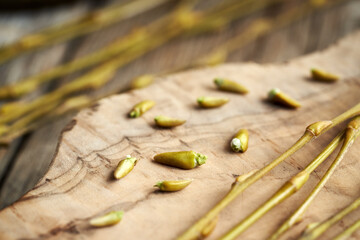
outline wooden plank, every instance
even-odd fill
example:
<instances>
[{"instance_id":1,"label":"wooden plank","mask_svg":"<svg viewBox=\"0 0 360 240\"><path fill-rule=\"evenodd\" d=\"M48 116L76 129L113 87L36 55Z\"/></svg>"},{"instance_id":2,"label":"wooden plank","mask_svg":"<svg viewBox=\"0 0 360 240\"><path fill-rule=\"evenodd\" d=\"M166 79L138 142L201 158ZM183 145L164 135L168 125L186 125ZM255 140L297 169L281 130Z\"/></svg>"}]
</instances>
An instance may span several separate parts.
<instances>
[{"instance_id":1,"label":"wooden plank","mask_svg":"<svg viewBox=\"0 0 360 240\"><path fill-rule=\"evenodd\" d=\"M337 39L357 28L356 24L360 18L360 5L359 1L349 1L341 5L322 11L298 22L284 29L264 37L245 48L233 53L228 61L242 61L247 60L261 62L283 61L302 54L326 47ZM57 142L59 131L66 125L67 119L42 128L29 137L24 147L19 150L19 154L11 168L0 192L0 208L10 204L32 188L47 168L52 158ZM232 28L220 34L197 37L193 39L177 40L135 62L127 67L119 71L115 81L109 84L103 91L126 86L133 77L146 72L157 72L183 64L218 45L227 38L241 31L245 27L244 21L238 21ZM92 35L80 41L71 43L67 48L72 49L76 45L76 51L72 50L73 56L66 58L78 57L99 47L116 38L114 33L123 34L134 26L144 24L149 16L126 22ZM37 54L38 58L31 58L31 62L42 63L51 53L49 49ZM167 8L161 8L150 13L156 16L164 12ZM10 65L11 71L18 73L19 65ZM30 160L29 156L35 156L39 153L38 157ZM32 69L33 73L42 69ZM37 26L35 21L31 26ZM39 166L33 170L33 165ZM22 178L18 177L21 172ZM72 79L68 77L65 81ZM31 18L26 20L31 22ZM13 80L18 79L13 76ZM23 74L27 75L26 70Z\"/></svg>"},{"instance_id":2,"label":"wooden plank","mask_svg":"<svg viewBox=\"0 0 360 240\"><path fill-rule=\"evenodd\" d=\"M360 60L360 47L356 44L360 38L360 32L356 32L328 50L307 56L282 64L259 65L254 63L240 64L231 64L176 74L145 89L118 95L101 100L97 107L81 111L63 133L57 152L49 170L35 188L14 204L0 212L0 236L6 239L51 237L55 239L74 238L97 239L105 236L109 239L174 239L225 195L235 176L263 166L281 153L303 133L305 127L313 122L332 118L360 102L360 70L357 65ZM221 215L219 223L210 239L216 239L266 199L291 176L304 167L328 143L335 132L333 131L308 145L250 188ZM360 162L357 157L360 152L357 141L344 161L326 186L326 190L321 192L301 223L294 227L287 235L287 240L296 237L308 223L326 218L353 200L358 196ZM242 235L245 239L265 239L278 225L307 195L331 162L327 162L318 169L304 189L275 209ZM152 157L159 152L187 150L191 149L202 153L210 157L205 165L189 171L167 167L153 162ZM302 102L303 107L296 111L281 108L262 102L269 89L278 87ZM114 209L121 209L126 212L123 220L119 225L101 229L89 228L88 219ZM211 80L221 75L240 81L252 91L246 96L216 91ZM191 178L195 180L185 191L169 194L156 194L152 185L159 180ZM244 154L235 154L229 150L228 144L233 134L240 127L248 128L251 135L249 150ZM133 172L119 182L111 178L116 163L128 153L140 159ZM329 70L341 76L342 80L335 84L320 84L308 79L309 69L314 66ZM197 108L195 98L202 95L228 96L230 103L218 109L202 110ZM187 119L186 125L173 129L160 129L153 126L153 117L160 114L166 114ZM157 103L156 107L137 120L126 117L130 108L141 99L154 99ZM357 211L328 232L323 239L328 239L358 217ZM353 239L360 237L358 232Z\"/></svg>"}]
</instances>

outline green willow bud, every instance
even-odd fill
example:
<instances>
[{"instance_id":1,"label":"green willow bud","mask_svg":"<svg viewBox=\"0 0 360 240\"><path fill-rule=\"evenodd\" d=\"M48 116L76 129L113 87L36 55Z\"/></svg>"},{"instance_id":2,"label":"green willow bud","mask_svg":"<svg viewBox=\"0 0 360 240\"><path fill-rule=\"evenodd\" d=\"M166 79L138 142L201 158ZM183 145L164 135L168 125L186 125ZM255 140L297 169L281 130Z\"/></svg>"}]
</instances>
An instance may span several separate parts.
<instances>
[{"instance_id":1,"label":"green willow bud","mask_svg":"<svg viewBox=\"0 0 360 240\"><path fill-rule=\"evenodd\" d=\"M168 127L166 128L178 126L183 124L187 121L185 120L172 118L165 116L161 115L154 117L154 120L157 126L164 127Z\"/></svg>"},{"instance_id":2,"label":"green willow bud","mask_svg":"<svg viewBox=\"0 0 360 240\"><path fill-rule=\"evenodd\" d=\"M183 151L181 152L170 152L158 154L154 156L154 161L163 164L184 169L192 169L205 163L207 158L208 157L204 155L193 151Z\"/></svg>"},{"instance_id":3,"label":"green willow bud","mask_svg":"<svg viewBox=\"0 0 360 240\"><path fill-rule=\"evenodd\" d=\"M221 78L217 78L213 80L219 90L243 94L245 94L249 92L247 88L246 88L242 85L236 82L226 79Z\"/></svg>"},{"instance_id":4,"label":"green willow bud","mask_svg":"<svg viewBox=\"0 0 360 240\"><path fill-rule=\"evenodd\" d=\"M149 74L145 74L145 75L138 76L137 78L133 79L133 81L131 83L131 89L139 89L144 88L150 85L154 82L155 76Z\"/></svg>"},{"instance_id":5,"label":"green willow bud","mask_svg":"<svg viewBox=\"0 0 360 240\"><path fill-rule=\"evenodd\" d=\"M153 187L158 187L160 191L168 192L172 192L181 190L188 186L192 181L193 180L175 180L171 181L165 181L159 182Z\"/></svg>"},{"instance_id":6,"label":"green willow bud","mask_svg":"<svg viewBox=\"0 0 360 240\"><path fill-rule=\"evenodd\" d=\"M297 108L301 107L301 104L297 101L284 93L279 89L275 88L271 90L268 95L269 96L269 100L273 102L278 103L284 106L291 108Z\"/></svg>"},{"instance_id":7,"label":"green willow bud","mask_svg":"<svg viewBox=\"0 0 360 240\"><path fill-rule=\"evenodd\" d=\"M150 100L145 100L135 105L129 115L132 118L136 118L140 116L146 112L147 111L151 109L155 104L155 102Z\"/></svg>"},{"instance_id":8,"label":"green willow bud","mask_svg":"<svg viewBox=\"0 0 360 240\"><path fill-rule=\"evenodd\" d=\"M120 179L124 177L133 169L137 162L137 159L128 155L127 154L126 159L121 160L118 164L114 172L114 176L116 179Z\"/></svg>"},{"instance_id":9,"label":"green willow bud","mask_svg":"<svg viewBox=\"0 0 360 240\"><path fill-rule=\"evenodd\" d=\"M207 97L203 96L198 98L197 101L199 105L200 106L204 108L214 108L219 107L227 103L229 100L228 98L212 97Z\"/></svg>"},{"instance_id":10,"label":"green willow bud","mask_svg":"<svg viewBox=\"0 0 360 240\"><path fill-rule=\"evenodd\" d=\"M335 82L339 80L339 77L333 74L317 69L311 69L311 74L313 79L322 82L329 82L327 83Z\"/></svg>"},{"instance_id":11,"label":"green willow bud","mask_svg":"<svg viewBox=\"0 0 360 240\"><path fill-rule=\"evenodd\" d=\"M232 140L231 143L231 147L234 152L245 152L248 148L249 134L247 129L240 129Z\"/></svg>"},{"instance_id":12,"label":"green willow bud","mask_svg":"<svg viewBox=\"0 0 360 240\"><path fill-rule=\"evenodd\" d=\"M123 211L112 211L102 216L94 218L90 220L90 225L96 227L104 227L114 225L120 222L123 216Z\"/></svg>"}]
</instances>

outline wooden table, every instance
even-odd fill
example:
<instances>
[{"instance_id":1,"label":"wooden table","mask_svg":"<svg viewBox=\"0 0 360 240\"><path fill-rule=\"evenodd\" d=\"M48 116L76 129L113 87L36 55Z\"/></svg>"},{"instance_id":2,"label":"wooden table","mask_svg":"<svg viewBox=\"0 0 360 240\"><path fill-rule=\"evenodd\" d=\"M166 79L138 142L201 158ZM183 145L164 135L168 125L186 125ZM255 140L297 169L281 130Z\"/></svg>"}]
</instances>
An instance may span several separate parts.
<instances>
[{"instance_id":1,"label":"wooden table","mask_svg":"<svg viewBox=\"0 0 360 240\"><path fill-rule=\"evenodd\" d=\"M285 28L274 32L255 41L244 48L231 54L229 62L251 61L260 62L281 62L311 52L323 49L345 35L360 27L360 2L356 0L349 0L333 7L327 8L308 16ZM1 150L0 171L0 208L7 206L16 200L35 185L48 168L57 144L60 131L68 123L72 116L67 116L18 139L5 150ZM143 16L113 26L85 37L81 37L69 42L46 48L36 52L24 55L0 66L1 84L17 81L21 78L41 71L83 55L105 45L128 31L135 26L145 24L148 20L169 10L171 6L165 5L149 12ZM197 37L189 39L177 39L119 70L115 80L106 86L105 90L117 87L126 88L132 78L143 73L155 73L176 66L182 65L195 57L208 51L245 28L252 16L238 21L227 30L221 33ZM50 9L45 9L12 13L6 12L0 13L0 43L4 44L12 41L24 34L52 24L73 18L98 6L92 5L85 1ZM44 87L29 97L54 89L62 83L70 80L79 74L74 74L52 84ZM269 14L267 10L256 15ZM110 0L106 4L111 4Z\"/></svg>"}]
</instances>

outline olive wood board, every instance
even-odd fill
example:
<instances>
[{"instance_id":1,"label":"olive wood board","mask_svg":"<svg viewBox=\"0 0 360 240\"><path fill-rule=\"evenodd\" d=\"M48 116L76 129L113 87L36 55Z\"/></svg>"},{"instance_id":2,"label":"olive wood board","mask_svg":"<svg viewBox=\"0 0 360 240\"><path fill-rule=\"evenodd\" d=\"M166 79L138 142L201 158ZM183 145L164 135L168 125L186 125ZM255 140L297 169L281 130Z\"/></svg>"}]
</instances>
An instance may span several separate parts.
<instances>
[{"instance_id":1,"label":"olive wood board","mask_svg":"<svg viewBox=\"0 0 360 240\"><path fill-rule=\"evenodd\" d=\"M285 63L260 65L255 63L227 64L215 67L188 71L168 76L145 89L136 90L104 99L90 108L81 111L63 131L56 153L48 171L35 187L15 203L0 212L0 239L175 239L216 204L228 192L235 177L266 165L283 152L302 135L307 125L317 121L330 119L345 111L360 101L360 31L346 37L330 48ZM337 133L345 125L341 125L308 144L244 192L220 214L217 226L209 239L217 239L272 195L283 183L306 166ZM323 220L344 207L360 195L360 143L356 141L339 167L305 214L303 220L284 235L282 239L296 239L309 223ZM269 212L260 220L241 235L240 239L266 239L300 204L322 176L334 157L334 153L330 159L320 166L311 176L308 183L296 194ZM193 170L182 170L158 164L152 160L155 154L164 152L192 150L208 155L207 163ZM297 110L290 110L265 101L268 90L275 87L279 88L302 103L302 107ZM213 82L214 77L226 77L240 82L250 90L250 94L242 95L217 91ZM87 222L92 218L113 210L123 210L125 214L121 222L111 227L91 228ZM228 143L239 128L248 128L250 136L249 147L247 153L232 153ZM182 191L171 193L159 193L153 186L158 180L193 179L192 183ZM113 180L112 173L118 162L129 154L140 160L130 174L121 180ZM230 103L215 109L200 109L196 103L196 97L203 96L224 96L230 98ZM340 76L342 80L333 84L315 82L309 78L309 70L314 67L327 70ZM161 129L154 125L154 117L161 114L186 119L186 124L172 129ZM133 105L146 98L156 101L156 106L139 118L131 119L126 116ZM321 239L330 239L360 217L358 209L325 233ZM356 232L351 239L360 239L360 233Z\"/></svg>"}]
</instances>

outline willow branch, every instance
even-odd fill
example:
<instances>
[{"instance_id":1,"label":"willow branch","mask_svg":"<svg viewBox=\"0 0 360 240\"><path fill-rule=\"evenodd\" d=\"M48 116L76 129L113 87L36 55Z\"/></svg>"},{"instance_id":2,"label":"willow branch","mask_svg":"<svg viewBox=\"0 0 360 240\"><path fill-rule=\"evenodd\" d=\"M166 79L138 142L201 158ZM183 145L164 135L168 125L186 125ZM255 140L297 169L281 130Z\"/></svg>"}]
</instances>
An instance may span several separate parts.
<instances>
[{"instance_id":1,"label":"willow branch","mask_svg":"<svg viewBox=\"0 0 360 240\"><path fill-rule=\"evenodd\" d=\"M360 219L356 221L356 222L346 229L341 233L336 236L333 240L345 240L349 238L354 232L360 229Z\"/></svg>"},{"instance_id":2,"label":"willow branch","mask_svg":"<svg viewBox=\"0 0 360 240\"><path fill-rule=\"evenodd\" d=\"M65 115L90 106L97 101L100 97L89 97L85 95L79 95L81 96L72 97L68 99L64 102L59 105L53 104L40 109L38 109L20 119L13 124L9 127L5 125L0 126L0 145L8 145L15 139L30 131L38 128Z\"/></svg>"},{"instance_id":3,"label":"willow branch","mask_svg":"<svg viewBox=\"0 0 360 240\"><path fill-rule=\"evenodd\" d=\"M191 11L191 6L192 0L181 5L168 17L161 19L147 30L141 31L144 33L152 33L145 37L141 37L144 43L135 45L119 56L97 68L89 73L65 85L54 92L42 96L31 102L23 103L12 103L3 105L1 109L3 116L0 120L0 124L5 124L10 123L25 114L37 108L54 101L58 101L74 93L88 88L92 88L96 89L108 82L116 70L133 60L149 51L161 45L185 31L199 25L207 20L207 14L200 15ZM160 34L153 34L157 32ZM32 81L30 85L34 84Z\"/></svg>"},{"instance_id":4,"label":"willow branch","mask_svg":"<svg viewBox=\"0 0 360 240\"><path fill-rule=\"evenodd\" d=\"M3 109L6 113L2 119L0 119L0 136L2 136L2 142L6 143L14 138L38 125L34 121L47 114L51 114L54 107L59 105L69 96L76 92L91 88L94 89L98 89L110 81L118 68L142 55L148 51L161 45L169 38L171 38L184 28L188 27L193 16L188 15L191 7L194 1L189 1L179 6L174 14L172 21L166 23L169 29L165 29L165 34L155 36L149 40L144 44L132 47L123 55L108 62L84 75L52 92L41 97L31 102L25 103L21 102L7 105ZM86 104L96 100L97 99L88 99ZM17 120L8 127L6 124L11 122ZM186 22L182 22L184 17L186 17ZM164 18L161 22L165 23ZM26 127L24 123L29 124ZM79 107L78 103L75 107ZM24 117L19 118L24 115Z\"/></svg>"},{"instance_id":5,"label":"willow branch","mask_svg":"<svg viewBox=\"0 0 360 240\"><path fill-rule=\"evenodd\" d=\"M61 42L102 29L113 24L143 13L160 5L168 1L166 0L134 0L127 3L110 6L101 10L91 12L78 19L59 25L52 26L36 33L30 34L23 37L13 43L0 48L0 64L12 58L29 51L46 46Z\"/></svg>"},{"instance_id":6,"label":"willow branch","mask_svg":"<svg viewBox=\"0 0 360 240\"><path fill-rule=\"evenodd\" d=\"M117 58L110 61L82 76L50 93L44 95L31 102L23 103L22 102L9 105L5 115L0 120L0 124L4 124L9 123L26 114L37 109L65 99L67 96L80 91L88 89L97 89L103 86L110 81L115 74L118 67L122 66L126 64L147 52L149 49L153 49L163 43L164 36L161 38L154 38L145 45L139 45L138 47L134 47L127 51L121 58Z\"/></svg>"},{"instance_id":7,"label":"willow branch","mask_svg":"<svg viewBox=\"0 0 360 240\"><path fill-rule=\"evenodd\" d=\"M272 32L289 25L294 22L302 18L307 15L311 14L313 11L318 10L324 7L328 7L345 0L341 0L325 1L318 2L311 0L309 0L281 13L277 16L273 18L268 18L266 17L254 20L246 30L238 35L230 39L223 44L218 48L189 65L183 68L189 68L215 65L223 62L227 59L228 54L238 49L243 47L258 38L268 33Z\"/></svg>"},{"instance_id":8,"label":"willow branch","mask_svg":"<svg viewBox=\"0 0 360 240\"><path fill-rule=\"evenodd\" d=\"M303 185L307 182L312 172L334 151L337 146L341 141L343 133L341 133L312 161L304 170L300 172L287 182L269 199L261 206L249 215L242 221L239 223L222 237L221 240L229 240L234 239L242 233L259 219L265 214L273 208L288 198L301 189ZM339 153L334 161L332 172L335 168L341 161L355 140L360 134L359 127L360 129L360 116L358 116L348 124L346 130L343 144L341 148Z\"/></svg>"},{"instance_id":9,"label":"willow branch","mask_svg":"<svg viewBox=\"0 0 360 240\"><path fill-rule=\"evenodd\" d=\"M300 221L302 217L306 210L317 195L325 185L326 183L332 175L337 167L339 166L342 160L342 157L339 157L340 153L345 154L341 152L340 152L337 158L335 159L331 165L322 178L307 198L293 214L284 222L281 226L270 238L272 240L278 239L282 234L294 225ZM355 132L358 131L353 128L355 126L348 126L349 129L346 133L346 138L345 143L347 142L351 145L354 138ZM346 151L347 147L343 152Z\"/></svg>"},{"instance_id":10,"label":"willow branch","mask_svg":"<svg viewBox=\"0 0 360 240\"><path fill-rule=\"evenodd\" d=\"M143 44L133 46L120 56L109 61L80 77L52 92L44 95L30 102L24 102L5 104L2 108L2 112L4 116L0 119L0 124L5 124L10 123L20 117L40 107L50 104L54 102L63 100L68 96L74 93L87 89L97 89L101 87L111 80L119 67L123 66L153 49L161 45L181 32L183 28L187 28L192 24L191 20L194 20L194 16L188 7L191 5L181 5L175 12L171 19L165 18L158 22L166 24L165 32L149 39ZM164 21L166 20L171 20L171 23ZM159 27L164 26L161 23ZM184 23L184 17L186 20Z\"/></svg>"},{"instance_id":11,"label":"willow branch","mask_svg":"<svg viewBox=\"0 0 360 240\"><path fill-rule=\"evenodd\" d=\"M321 121L310 125L306 128L305 132L301 138L280 156L259 170L241 183L232 188L230 192L219 202L204 216L194 224L185 232L177 239L181 240L196 239L200 236L202 229L208 225L211 220L215 217L228 205L238 196L246 189L261 178L275 167L297 151L301 148L307 143L313 139L319 136L337 125L341 122L346 120L356 115L360 114L360 102L357 105L330 121Z\"/></svg>"},{"instance_id":12,"label":"willow branch","mask_svg":"<svg viewBox=\"0 0 360 240\"><path fill-rule=\"evenodd\" d=\"M243 16L249 15L271 6L278 3L285 2L282 0L275 0L253 1L249 0L245 1L228 0L230 1L223 1L217 6L207 11L208 20L201 25L195 26L184 34L190 35L202 33L220 29L222 29L227 25L233 20Z\"/></svg>"},{"instance_id":13,"label":"willow branch","mask_svg":"<svg viewBox=\"0 0 360 240\"><path fill-rule=\"evenodd\" d=\"M156 74L146 74L136 77L132 82L132 89L143 88L153 83L156 78L168 75L173 73L190 69L217 65L226 61L228 54L242 48L257 39L267 34L289 25L299 19L317 10L331 5L344 0L337 0L329 3L315 5L313 1L308 1L281 13L276 18L269 18L267 17L256 19L238 35L230 39L209 53L184 66L178 67ZM217 24L220 26L222 22L219 19L211 24ZM268 5L280 2L278 1L273 1L266 4Z\"/></svg>"},{"instance_id":14,"label":"willow branch","mask_svg":"<svg viewBox=\"0 0 360 240\"><path fill-rule=\"evenodd\" d=\"M99 50L65 64L57 66L51 69L29 77L22 80L12 85L5 86L0 88L0 99L12 98L16 98L33 91L40 85L53 80L88 67L104 62L122 53L131 47L146 44L147 41L155 36L159 35L161 36L169 26L173 26L173 19L181 16L178 11L174 11L174 13L160 20L150 24L146 27L135 30L130 34ZM209 32L209 22L223 20L223 22L227 24L231 21L237 18L251 13L256 10L257 10L265 7L276 0L257 1L251 0L245 0L243 1L233 3L232 8L231 8L219 15L219 13L213 15L213 9L211 9L205 12L196 14L193 11L192 15L197 15L196 18L193 16L188 19L184 18L189 14L182 16L182 20L183 24L191 24L187 28L182 27L177 36L186 32L197 31L201 32L205 30ZM196 2L195 0L192 1L184 0L179 4L184 6ZM215 25L211 27L214 28L220 27ZM215 9L222 10L218 7L213 8ZM179 9L184 8L180 6Z\"/></svg>"},{"instance_id":15,"label":"willow branch","mask_svg":"<svg viewBox=\"0 0 360 240\"><path fill-rule=\"evenodd\" d=\"M21 80L15 84L2 87L0 87L0 99L12 98L16 98L33 91L42 84L80 70L109 60L126 51L130 48L144 44L161 29L175 17L171 14L154 22L143 28L140 28L135 30L129 34L117 40L111 44L101 49L94 52L73 60L69 62L40 73Z\"/></svg>"},{"instance_id":16,"label":"willow branch","mask_svg":"<svg viewBox=\"0 0 360 240\"><path fill-rule=\"evenodd\" d=\"M317 238L333 225L342 219L347 215L357 209L360 205L360 197L353 202L342 210L321 223L317 223L309 225L309 227L303 234L300 239L301 240L313 240Z\"/></svg>"}]
</instances>

